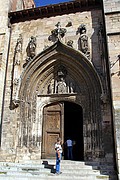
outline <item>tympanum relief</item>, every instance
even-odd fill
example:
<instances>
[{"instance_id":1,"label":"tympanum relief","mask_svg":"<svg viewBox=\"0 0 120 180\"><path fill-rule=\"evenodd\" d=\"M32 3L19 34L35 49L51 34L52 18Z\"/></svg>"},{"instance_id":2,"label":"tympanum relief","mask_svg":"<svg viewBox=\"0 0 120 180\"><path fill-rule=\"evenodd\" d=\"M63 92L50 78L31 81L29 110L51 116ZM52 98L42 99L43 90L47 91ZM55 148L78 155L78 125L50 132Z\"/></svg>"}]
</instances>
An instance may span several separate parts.
<instances>
[{"instance_id":1,"label":"tympanum relief","mask_svg":"<svg viewBox=\"0 0 120 180\"><path fill-rule=\"evenodd\" d=\"M51 94L56 94L54 93L63 94L70 93L74 93L78 92L78 88L79 89L74 80L71 79L69 74L67 70L64 66L61 65L61 67L60 65L57 71L57 75L56 73L55 79L52 79L49 84L47 90L48 88L48 92L46 93Z\"/></svg>"}]
</instances>

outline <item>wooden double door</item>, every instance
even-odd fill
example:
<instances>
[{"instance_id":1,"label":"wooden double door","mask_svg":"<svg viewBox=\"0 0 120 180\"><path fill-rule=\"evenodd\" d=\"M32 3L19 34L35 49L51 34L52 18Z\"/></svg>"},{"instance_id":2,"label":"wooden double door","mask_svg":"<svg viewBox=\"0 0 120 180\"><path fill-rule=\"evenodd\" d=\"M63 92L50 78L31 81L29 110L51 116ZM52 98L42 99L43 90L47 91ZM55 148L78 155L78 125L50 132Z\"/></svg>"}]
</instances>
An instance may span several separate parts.
<instances>
[{"instance_id":1,"label":"wooden double door","mask_svg":"<svg viewBox=\"0 0 120 180\"><path fill-rule=\"evenodd\" d=\"M74 145L74 159L77 160L83 160L83 123L82 108L78 105L74 103L66 102L58 102L60 103L51 104L45 107L43 113L44 111L43 120L43 125L42 144L42 158L55 158L55 152L54 145L56 141L57 137L61 137L63 143L64 142L67 140L68 136L69 137L76 142L76 148ZM66 150L64 147L64 159L67 159Z\"/></svg>"}]
</instances>

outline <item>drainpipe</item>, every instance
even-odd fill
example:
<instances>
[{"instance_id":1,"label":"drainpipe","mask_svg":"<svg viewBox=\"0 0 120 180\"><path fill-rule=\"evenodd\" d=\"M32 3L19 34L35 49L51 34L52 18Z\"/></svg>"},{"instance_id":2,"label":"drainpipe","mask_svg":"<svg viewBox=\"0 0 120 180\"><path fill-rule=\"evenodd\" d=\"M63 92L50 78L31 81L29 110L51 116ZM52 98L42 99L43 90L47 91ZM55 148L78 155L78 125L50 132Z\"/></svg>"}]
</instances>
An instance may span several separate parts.
<instances>
[{"instance_id":1,"label":"drainpipe","mask_svg":"<svg viewBox=\"0 0 120 180\"><path fill-rule=\"evenodd\" d=\"M104 0L102 0L102 14L103 18L104 34L104 38L106 43L105 44L105 53L106 51L105 55L106 63L107 79L108 83L109 95L110 99L111 115L111 123L112 133L113 153L114 164L114 168L118 175L117 161L116 156L116 145L114 137L115 136L114 123L113 121L114 117L114 111L113 102L112 91L111 76L110 69L109 54L108 44L107 41L108 43L107 35L106 26L105 19L104 4Z\"/></svg>"},{"instance_id":2,"label":"drainpipe","mask_svg":"<svg viewBox=\"0 0 120 180\"><path fill-rule=\"evenodd\" d=\"M10 17L8 20L9 35L8 47L7 54L6 62L5 73L4 83L3 94L2 104L1 117L0 132L0 146L1 148L1 143L2 141L1 142L2 138L2 130L3 118L4 108L5 100L5 96L6 82L7 75L8 63L9 57L10 47L11 37L12 31L12 27L10 21Z\"/></svg>"}]
</instances>

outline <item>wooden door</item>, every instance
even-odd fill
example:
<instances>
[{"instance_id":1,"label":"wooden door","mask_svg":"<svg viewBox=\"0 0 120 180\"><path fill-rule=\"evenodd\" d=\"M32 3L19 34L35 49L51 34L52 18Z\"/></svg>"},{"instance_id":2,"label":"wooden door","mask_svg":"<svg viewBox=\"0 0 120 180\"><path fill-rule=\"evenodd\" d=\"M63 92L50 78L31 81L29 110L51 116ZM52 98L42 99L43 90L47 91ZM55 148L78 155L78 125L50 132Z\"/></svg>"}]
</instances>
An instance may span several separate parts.
<instances>
[{"instance_id":1,"label":"wooden door","mask_svg":"<svg viewBox=\"0 0 120 180\"><path fill-rule=\"evenodd\" d=\"M63 108L63 104L61 103L56 103L58 104L53 104L45 107L44 110L43 128L43 132L42 149L42 158L54 158L55 156L55 151L54 147L57 137L61 137L63 139L64 134L63 133L64 130L63 125Z\"/></svg>"}]
</instances>

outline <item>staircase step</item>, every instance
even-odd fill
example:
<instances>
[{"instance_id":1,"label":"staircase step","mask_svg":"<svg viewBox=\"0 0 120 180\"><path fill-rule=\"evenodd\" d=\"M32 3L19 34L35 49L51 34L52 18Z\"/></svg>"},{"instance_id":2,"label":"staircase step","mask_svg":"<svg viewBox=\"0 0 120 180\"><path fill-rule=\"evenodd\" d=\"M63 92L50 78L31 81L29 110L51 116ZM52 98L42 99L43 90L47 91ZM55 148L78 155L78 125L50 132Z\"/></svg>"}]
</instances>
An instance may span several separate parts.
<instances>
[{"instance_id":1,"label":"staircase step","mask_svg":"<svg viewBox=\"0 0 120 180\"><path fill-rule=\"evenodd\" d=\"M58 175L55 175L55 163L56 163L55 159L51 160L47 159L48 160L31 161L24 163L18 163L4 162L0 162L0 180L45 180L90 180L116 180L116 176L112 176L110 177L107 173L106 168L108 171L109 167L102 166L104 167L102 167L105 173L106 174L101 174L101 170L99 170L100 166L99 162L98 164L94 163L94 166L90 166L92 165L86 163L86 162L73 161L67 160L62 160L61 163L61 168L62 174ZM111 165L110 167L111 173L113 169L113 168Z\"/></svg>"},{"instance_id":2,"label":"staircase step","mask_svg":"<svg viewBox=\"0 0 120 180\"><path fill-rule=\"evenodd\" d=\"M22 176L8 175L0 176L0 179L2 180L6 179L4 180L14 180L12 179L17 180L35 180L33 179L38 180L36 179L43 180L54 180L52 179L58 180L56 179L61 180L72 180L70 179L74 180L72 179L77 180L96 180L100 179L98 180L104 180L102 179L106 180L109 180L109 177L104 175L100 175L94 176L90 174L89 173L89 177L88 175L83 175L79 176L73 175L72 176L67 174L66 176L66 174L64 175L65 174L59 175L49 175L51 174L47 175L42 175L44 174L40 175L36 175L32 176L31 174L31 176L27 174Z\"/></svg>"}]
</instances>

